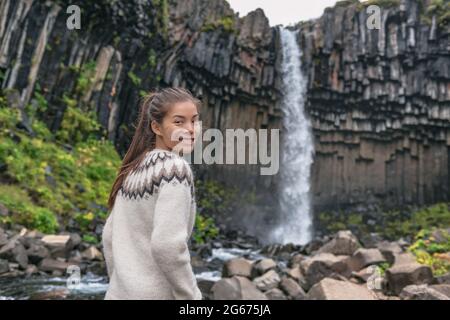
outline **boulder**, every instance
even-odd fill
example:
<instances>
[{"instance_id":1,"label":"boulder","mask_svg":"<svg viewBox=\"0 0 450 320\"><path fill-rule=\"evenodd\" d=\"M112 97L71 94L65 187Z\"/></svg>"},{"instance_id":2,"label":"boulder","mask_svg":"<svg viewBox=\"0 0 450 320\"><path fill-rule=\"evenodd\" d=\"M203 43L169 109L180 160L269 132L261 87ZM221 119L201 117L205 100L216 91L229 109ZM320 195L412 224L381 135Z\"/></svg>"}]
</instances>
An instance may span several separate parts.
<instances>
[{"instance_id":1,"label":"boulder","mask_svg":"<svg viewBox=\"0 0 450 320\"><path fill-rule=\"evenodd\" d=\"M307 257L303 256L305 255L299 254L295 254L293 257L292 256L288 262L288 267L293 268L300 265L301 262L307 258Z\"/></svg>"},{"instance_id":2,"label":"boulder","mask_svg":"<svg viewBox=\"0 0 450 320\"><path fill-rule=\"evenodd\" d=\"M252 265L252 261L248 260L244 258L234 258L229 260L228 260L224 263L222 271L222 276L225 277L241 276L250 278L251 277Z\"/></svg>"},{"instance_id":3,"label":"boulder","mask_svg":"<svg viewBox=\"0 0 450 320\"><path fill-rule=\"evenodd\" d=\"M274 288L265 292L266 297L270 300L287 300L287 298L285 294L278 288Z\"/></svg>"},{"instance_id":4,"label":"boulder","mask_svg":"<svg viewBox=\"0 0 450 320\"><path fill-rule=\"evenodd\" d=\"M26 250L21 241L22 236L19 234L11 238L6 245L3 246L0 250L0 258L15 262L17 262L22 269L26 269L28 262L28 257L26 253Z\"/></svg>"},{"instance_id":5,"label":"boulder","mask_svg":"<svg viewBox=\"0 0 450 320\"><path fill-rule=\"evenodd\" d=\"M8 239L7 235L3 229L1 227L0 230L0 247L1 247L7 244L8 243Z\"/></svg>"},{"instance_id":6,"label":"boulder","mask_svg":"<svg viewBox=\"0 0 450 320\"><path fill-rule=\"evenodd\" d=\"M420 285L409 285L403 288L400 294L400 298L406 300L450 300L448 296L429 286L425 284Z\"/></svg>"},{"instance_id":7,"label":"boulder","mask_svg":"<svg viewBox=\"0 0 450 320\"><path fill-rule=\"evenodd\" d=\"M68 296L70 294L70 290L66 288L61 288L63 289L57 289L50 291L45 291L37 292L33 293L30 297L30 300L65 300Z\"/></svg>"},{"instance_id":8,"label":"boulder","mask_svg":"<svg viewBox=\"0 0 450 320\"><path fill-rule=\"evenodd\" d=\"M43 244L31 243L29 248L27 250L27 254L30 262L37 265L38 264L44 259L50 256L50 252L49 251Z\"/></svg>"},{"instance_id":9,"label":"boulder","mask_svg":"<svg viewBox=\"0 0 450 320\"><path fill-rule=\"evenodd\" d=\"M349 256L336 256L332 254L328 253L320 253L312 257L303 261L300 266L302 273L305 277L305 281L306 289L308 289L318 282L324 278L336 273L348 277L351 275L351 270L348 265Z\"/></svg>"},{"instance_id":10,"label":"boulder","mask_svg":"<svg viewBox=\"0 0 450 320\"><path fill-rule=\"evenodd\" d=\"M382 254L379 249L372 248L370 249L359 248L353 255L349 260L349 264L350 268L354 271L358 271L362 269L371 265L375 265L381 263L386 262L386 260Z\"/></svg>"},{"instance_id":11,"label":"boulder","mask_svg":"<svg viewBox=\"0 0 450 320\"><path fill-rule=\"evenodd\" d=\"M297 282L291 278L286 276L282 277L282 278L279 286L281 290L294 300L299 300L304 298L306 294L298 282Z\"/></svg>"},{"instance_id":12,"label":"boulder","mask_svg":"<svg viewBox=\"0 0 450 320\"><path fill-rule=\"evenodd\" d=\"M10 263L6 260L2 259L0 259L0 274L6 273L10 271L9 264Z\"/></svg>"},{"instance_id":13,"label":"boulder","mask_svg":"<svg viewBox=\"0 0 450 320\"><path fill-rule=\"evenodd\" d=\"M94 246L91 246L81 253L81 257L90 261L95 260L101 261L105 258L103 258L103 254Z\"/></svg>"},{"instance_id":14,"label":"boulder","mask_svg":"<svg viewBox=\"0 0 450 320\"><path fill-rule=\"evenodd\" d=\"M313 286L306 296L306 300L376 300L375 295L364 285L360 285L356 284L346 281L342 281L334 279L329 278L325 278Z\"/></svg>"},{"instance_id":15,"label":"boulder","mask_svg":"<svg viewBox=\"0 0 450 320\"><path fill-rule=\"evenodd\" d=\"M29 275L35 274L39 273L39 270L36 265L33 264L29 264L27 267L27 269L25 271L26 274Z\"/></svg>"},{"instance_id":16,"label":"boulder","mask_svg":"<svg viewBox=\"0 0 450 320\"><path fill-rule=\"evenodd\" d=\"M70 265L69 263L56 259L48 258L44 258L39 265L40 270L48 272L59 271L64 273Z\"/></svg>"},{"instance_id":17,"label":"boulder","mask_svg":"<svg viewBox=\"0 0 450 320\"><path fill-rule=\"evenodd\" d=\"M213 300L268 300L267 296L259 290L257 288L248 278L240 276L234 276L230 278L223 278L219 280L213 285L211 289Z\"/></svg>"},{"instance_id":18,"label":"boulder","mask_svg":"<svg viewBox=\"0 0 450 320\"><path fill-rule=\"evenodd\" d=\"M396 256L400 255L403 251L402 247L396 242L393 242L384 241L377 243L377 247L390 265L394 264Z\"/></svg>"},{"instance_id":19,"label":"boulder","mask_svg":"<svg viewBox=\"0 0 450 320\"><path fill-rule=\"evenodd\" d=\"M280 278L277 272L273 270L269 270L264 274L254 279L253 278L253 282L259 290L266 291L277 287L280 282Z\"/></svg>"},{"instance_id":20,"label":"boulder","mask_svg":"<svg viewBox=\"0 0 450 320\"><path fill-rule=\"evenodd\" d=\"M272 259L268 258L265 259L257 260L254 264L253 262L252 273L252 278L255 277L265 274L268 270L275 269L277 266L276 262Z\"/></svg>"},{"instance_id":21,"label":"boulder","mask_svg":"<svg viewBox=\"0 0 450 320\"><path fill-rule=\"evenodd\" d=\"M318 251L318 253L330 253L336 255L352 255L360 246L358 239L353 235L351 231L347 230L343 231L339 231L333 238L333 239L321 247Z\"/></svg>"},{"instance_id":22,"label":"boulder","mask_svg":"<svg viewBox=\"0 0 450 320\"><path fill-rule=\"evenodd\" d=\"M434 284L436 285L431 285L430 287L445 295L450 298L450 284Z\"/></svg>"},{"instance_id":23,"label":"boulder","mask_svg":"<svg viewBox=\"0 0 450 320\"><path fill-rule=\"evenodd\" d=\"M46 235L40 240L47 246L51 248L59 248L63 247L63 248L68 246L70 241L70 235Z\"/></svg>"},{"instance_id":24,"label":"boulder","mask_svg":"<svg viewBox=\"0 0 450 320\"><path fill-rule=\"evenodd\" d=\"M394 262L393 266L396 266L406 264L412 264L417 262L416 258L415 257L412 253L408 252L402 252L404 253L394 254Z\"/></svg>"},{"instance_id":25,"label":"boulder","mask_svg":"<svg viewBox=\"0 0 450 320\"><path fill-rule=\"evenodd\" d=\"M436 282L439 284L450 284L450 273L447 273L436 277Z\"/></svg>"},{"instance_id":26,"label":"boulder","mask_svg":"<svg viewBox=\"0 0 450 320\"><path fill-rule=\"evenodd\" d=\"M392 267L386 270L386 274L387 286L389 292L399 295L403 289L405 287L409 285L429 284L433 283L433 277L432 272L430 266L422 265L416 262L408 263L396 264Z\"/></svg>"},{"instance_id":27,"label":"boulder","mask_svg":"<svg viewBox=\"0 0 450 320\"><path fill-rule=\"evenodd\" d=\"M41 240L44 244L50 251L51 254L54 258L58 257L67 258L68 255L70 251L73 247L73 245L71 241L71 236L67 234L63 235L48 235L44 236Z\"/></svg>"}]
</instances>

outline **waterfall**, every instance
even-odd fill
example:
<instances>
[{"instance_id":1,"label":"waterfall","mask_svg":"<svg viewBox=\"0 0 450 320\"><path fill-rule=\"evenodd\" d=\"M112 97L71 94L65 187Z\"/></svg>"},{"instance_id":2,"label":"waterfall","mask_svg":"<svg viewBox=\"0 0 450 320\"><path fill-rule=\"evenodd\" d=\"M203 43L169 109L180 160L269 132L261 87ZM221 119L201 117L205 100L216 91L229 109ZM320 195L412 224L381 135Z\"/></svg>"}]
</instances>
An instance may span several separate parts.
<instances>
[{"instance_id":1,"label":"waterfall","mask_svg":"<svg viewBox=\"0 0 450 320\"><path fill-rule=\"evenodd\" d=\"M307 81L301 71L301 51L296 39L297 32L282 28L280 30L282 57L282 92L283 128L281 152L280 181L280 220L278 225L273 229L272 238L274 242L285 244L291 242L295 244L304 244L310 241L312 236L312 223L310 197L310 170L313 160L314 148L310 122L305 113L304 107Z\"/></svg>"}]
</instances>

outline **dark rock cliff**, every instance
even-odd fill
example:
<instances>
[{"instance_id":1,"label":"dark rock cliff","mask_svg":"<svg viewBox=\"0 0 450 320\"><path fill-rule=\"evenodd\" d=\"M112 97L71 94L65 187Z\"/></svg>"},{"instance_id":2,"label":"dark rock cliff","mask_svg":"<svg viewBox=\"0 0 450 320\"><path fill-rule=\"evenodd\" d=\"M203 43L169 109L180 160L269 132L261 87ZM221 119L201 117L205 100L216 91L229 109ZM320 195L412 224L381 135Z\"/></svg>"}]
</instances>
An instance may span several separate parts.
<instances>
[{"instance_id":1,"label":"dark rock cliff","mask_svg":"<svg viewBox=\"0 0 450 320\"><path fill-rule=\"evenodd\" d=\"M370 30L366 27L367 11L358 4L326 10L319 20L299 24L305 71L309 78L307 106L313 124L316 141L316 154L313 171L314 202L317 207L366 205L380 203L390 207L408 204L422 204L448 200L450 196L450 29L449 23L438 25L435 18L431 23L425 23L426 11L423 1L401 1L399 6L381 9L381 28Z\"/></svg>"},{"instance_id":2,"label":"dark rock cliff","mask_svg":"<svg viewBox=\"0 0 450 320\"><path fill-rule=\"evenodd\" d=\"M278 28L270 27L262 9L257 9L244 17L238 17L224 0L150 1L99 1L82 5L81 30L67 30L66 25L68 1L3 0L0 5L0 70L2 88L15 90L17 103L21 105L32 104L37 91L47 99L49 107L41 116L53 131L59 128L67 106L67 95L75 95L79 107L95 111L109 139L114 141L119 151L123 154L133 134L132 124L137 114L140 94L155 86L179 85L187 87L203 101L202 117L204 127L225 128L281 128L279 64L281 60ZM365 27L366 15L364 8L357 4L328 8L320 19L301 23L293 27L299 29L299 40L303 53L303 66L309 81L307 109L313 123L316 151L312 181L314 204L317 210L345 207L369 203L393 206L441 201L450 199L450 122L450 45L448 24L426 23L421 18L425 10L419 2L410 0L382 11L382 29L370 30ZM199 177L215 177L241 189L243 196L257 193L252 202L246 202L245 213L233 222L249 225L245 219L270 221L276 209L277 176L259 176L259 166L224 165L220 166L199 166ZM83 85L80 76L88 78Z\"/></svg>"}]
</instances>

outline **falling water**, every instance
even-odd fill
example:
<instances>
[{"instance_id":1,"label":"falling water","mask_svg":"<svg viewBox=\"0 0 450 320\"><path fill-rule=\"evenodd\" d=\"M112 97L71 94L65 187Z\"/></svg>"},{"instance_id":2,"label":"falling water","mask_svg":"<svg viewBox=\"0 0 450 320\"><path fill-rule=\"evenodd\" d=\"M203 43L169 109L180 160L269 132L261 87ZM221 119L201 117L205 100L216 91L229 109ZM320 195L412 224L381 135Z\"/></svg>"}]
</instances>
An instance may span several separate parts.
<instances>
[{"instance_id":1,"label":"falling water","mask_svg":"<svg viewBox=\"0 0 450 320\"><path fill-rule=\"evenodd\" d=\"M296 32L281 27L280 32L282 47L282 75L283 83L282 87L283 95L282 105L283 115L283 133L281 164L280 172L281 176L280 187L280 223L273 231L272 236L273 241L280 243L304 244L310 241L312 236L312 222L310 204L310 170L313 159L314 148L310 122L306 116L304 108L306 88L306 80L301 71L301 55L300 48L296 40Z\"/></svg>"}]
</instances>

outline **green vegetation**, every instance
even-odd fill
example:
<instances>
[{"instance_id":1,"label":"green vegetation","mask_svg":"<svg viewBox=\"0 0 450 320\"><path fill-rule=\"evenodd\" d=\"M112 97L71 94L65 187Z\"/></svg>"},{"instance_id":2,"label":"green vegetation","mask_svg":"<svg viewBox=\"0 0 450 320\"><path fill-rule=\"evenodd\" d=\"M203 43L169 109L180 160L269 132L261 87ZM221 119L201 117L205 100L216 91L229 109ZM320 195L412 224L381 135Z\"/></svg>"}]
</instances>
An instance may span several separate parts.
<instances>
[{"instance_id":1,"label":"green vegetation","mask_svg":"<svg viewBox=\"0 0 450 320\"><path fill-rule=\"evenodd\" d=\"M6 180L9 184L1 184L1 194L0 201L13 213L0 221L4 223L18 223L30 228L34 228L47 233L56 232L59 226L65 225L68 220L80 213L86 213L96 208L96 214L102 216L102 211L106 211L105 206L116 171L120 164L120 159L112 143L103 139L98 140L90 138L76 142L70 152L61 144L70 141L71 135L63 135L57 134L55 138L47 128L45 124L37 120L33 120L32 127L36 135L32 137L26 133L16 128L20 114L18 110L6 107L4 98L0 98L0 110L0 161L6 168L1 175L2 180ZM79 126L75 130L80 130L84 126ZM84 132L80 132L80 136L85 136Z\"/></svg>"},{"instance_id":2,"label":"green vegetation","mask_svg":"<svg viewBox=\"0 0 450 320\"><path fill-rule=\"evenodd\" d=\"M28 226L31 228L39 230L46 233L54 233L59 227L55 213L48 209L34 204L31 198L26 191L15 185L0 185L0 202L13 212L12 215L2 218L4 223L17 223Z\"/></svg>"},{"instance_id":3,"label":"green vegetation","mask_svg":"<svg viewBox=\"0 0 450 320\"><path fill-rule=\"evenodd\" d=\"M433 227L450 227L450 203L439 203L437 204L414 211L409 218L404 216L398 211L391 211L386 214L386 222L382 224L384 226L379 226L377 231L385 235L386 237L391 239L400 237L413 236L423 229L429 229Z\"/></svg>"},{"instance_id":4,"label":"green vegetation","mask_svg":"<svg viewBox=\"0 0 450 320\"><path fill-rule=\"evenodd\" d=\"M378 222L372 226L363 221L363 215L358 213L350 213L338 212L333 214L329 212L322 212L317 215L316 220L318 227L326 232L333 233L339 230L351 228L358 235L367 234L375 231L387 239L395 240L401 237L414 237L416 233L423 229L428 229L434 227L450 227L450 203L439 203L431 206L416 210L409 214L396 210L380 213L380 217Z\"/></svg>"},{"instance_id":5,"label":"green vegetation","mask_svg":"<svg viewBox=\"0 0 450 320\"><path fill-rule=\"evenodd\" d=\"M219 233L219 229L215 226L213 218L209 217L205 217L197 213L194 228L195 232L193 232L193 238L197 244L203 244L216 237Z\"/></svg>"},{"instance_id":6,"label":"green vegetation","mask_svg":"<svg viewBox=\"0 0 450 320\"><path fill-rule=\"evenodd\" d=\"M414 243L408 248L416 257L418 262L424 264L428 265L432 268L434 275L441 275L450 272L450 235L446 229L431 228L433 229L423 229L416 235Z\"/></svg>"},{"instance_id":7,"label":"green vegetation","mask_svg":"<svg viewBox=\"0 0 450 320\"><path fill-rule=\"evenodd\" d=\"M75 89L76 93L81 94L85 92L93 83L95 75L96 63L95 61L90 61L88 62L83 64L81 68L80 69L74 68L70 68L73 70L77 72L78 76Z\"/></svg>"},{"instance_id":8,"label":"green vegetation","mask_svg":"<svg viewBox=\"0 0 450 320\"><path fill-rule=\"evenodd\" d=\"M425 8L422 9L422 13L421 18L426 24L431 24L434 15L436 17L436 21L438 25L442 27L450 23L450 2L443 0L431 0L430 4ZM423 7L423 2L422 5Z\"/></svg>"},{"instance_id":9,"label":"green vegetation","mask_svg":"<svg viewBox=\"0 0 450 320\"><path fill-rule=\"evenodd\" d=\"M361 2L360 3L359 8L363 9L361 8L367 7L371 5L376 5L382 8L398 7L400 4L400 0L367 0L369 1Z\"/></svg>"},{"instance_id":10,"label":"green vegetation","mask_svg":"<svg viewBox=\"0 0 450 320\"><path fill-rule=\"evenodd\" d=\"M226 215L229 211L232 205L233 200L237 194L237 190L233 188L228 188L217 182L212 180L197 180L196 182L197 204L202 214L204 214L207 216L218 215Z\"/></svg>"},{"instance_id":11,"label":"green vegetation","mask_svg":"<svg viewBox=\"0 0 450 320\"><path fill-rule=\"evenodd\" d=\"M218 235L219 229L215 226L215 222L212 216L224 216L230 213L233 207L233 203L236 197L237 191L236 189L224 186L216 181L210 180L196 180L195 184L196 186L196 196L198 212L196 219L193 236L196 242L200 244L212 239Z\"/></svg>"},{"instance_id":12,"label":"green vegetation","mask_svg":"<svg viewBox=\"0 0 450 320\"><path fill-rule=\"evenodd\" d=\"M152 0L152 5L157 9L156 26L157 28L165 38L166 36L167 38L168 30L169 13L167 0Z\"/></svg>"},{"instance_id":13,"label":"green vegetation","mask_svg":"<svg viewBox=\"0 0 450 320\"><path fill-rule=\"evenodd\" d=\"M342 1L337 1L334 6L335 7L346 7L353 4L359 4L359 0L340 0Z\"/></svg>"},{"instance_id":14,"label":"green vegetation","mask_svg":"<svg viewBox=\"0 0 450 320\"><path fill-rule=\"evenodd\" d=\"M100 126L96 119L96 115L95 111L84 111L77 106L77 100L64 95L63 100L64 103L67 107L60 128L56 134L56 137L59 141L67 143L76 143L87 140L89 138L94 138L100 136Z\"/></svg>"},{"instance_id":15,"label":"green vegetation","mask_svg":"<svg viewBox=\"0 0 450 320\"><path fill-rule=\"evenodd\" d=\"M132 82L136 87L139 87L141 83L142 79L137 76L134 72L130 70L128 73L128 76Z\"/></svg>"},{"instance_id":16,"label":"green vegetation","mask_svg":"<svg viewBox=\"0 0 450 320\"><path fill-rule=\"evenodd\" d=\"M239 31L235 28L234 21L234 17L232 16L225 16L218 20L213 22L209 22L204 24L201 29L201 31L206 32L212 31L220 28L226 32L231 33L238 33Z\"/></svg>"}]
</instances>

